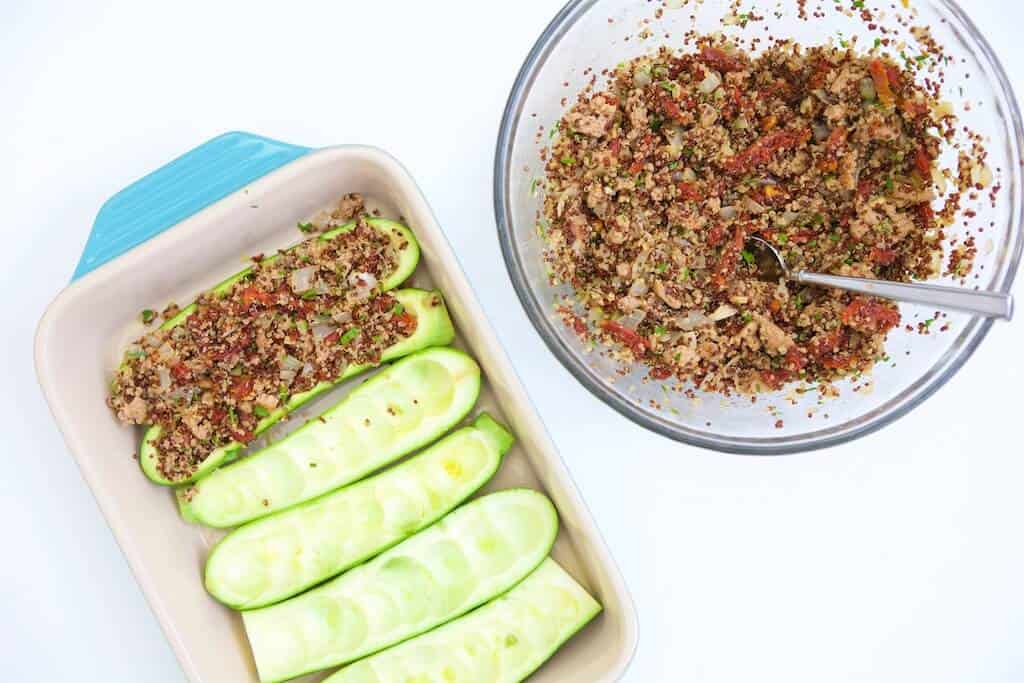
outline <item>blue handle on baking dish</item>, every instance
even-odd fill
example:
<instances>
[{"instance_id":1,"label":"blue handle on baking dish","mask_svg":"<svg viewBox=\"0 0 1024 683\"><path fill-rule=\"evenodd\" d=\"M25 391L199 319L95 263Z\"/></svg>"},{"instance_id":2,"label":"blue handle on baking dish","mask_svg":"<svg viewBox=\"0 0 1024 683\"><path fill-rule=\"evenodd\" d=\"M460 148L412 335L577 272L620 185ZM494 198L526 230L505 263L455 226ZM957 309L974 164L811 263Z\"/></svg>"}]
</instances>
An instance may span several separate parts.
<instances>
[{"instance_id":1,"label":"blue handle on baking dish","mask_svg":"<svg viewBox=\"0 0 1024 683\"><path fill-rule=\"evenodd\" d=\"M310 148L295 146L244 132L228 132L208 141L130 185L109 199L100 209L72 280L80 277L274 170L308 153Z\"/></svg>"}]
</instances>

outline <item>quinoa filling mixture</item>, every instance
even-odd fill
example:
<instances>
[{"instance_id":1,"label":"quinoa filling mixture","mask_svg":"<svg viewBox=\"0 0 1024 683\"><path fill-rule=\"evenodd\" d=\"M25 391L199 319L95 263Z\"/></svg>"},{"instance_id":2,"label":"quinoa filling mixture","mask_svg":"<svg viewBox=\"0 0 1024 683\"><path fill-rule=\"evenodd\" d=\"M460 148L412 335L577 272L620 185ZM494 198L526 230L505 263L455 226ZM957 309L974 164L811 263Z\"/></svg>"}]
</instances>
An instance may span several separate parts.
<instances>
[{"instance_id":1,"label":"quinoa filling mixture","mask_svg":"<svg viewBox=\"0 0 1024 683\"><path fill-rule=\"evenodd\" d=\"M667 49L618 65L604 90L588 87L558 123L555 140L542 152L545 168L542 230L552 282L571 284L590 324L567 308L566 323L612 349L620 359L647 364L652 378L688 380L705 391L753 393L774 390L791 381L828 381L867 370L884 355L885 335L901 321L897 306L891 302L781 281L764 281L746 239L758 235L780 250L789 268L902 282L939 276L942 264L942 226L953 222L961 194L975 188L969 163L962 154L959 178L936 165L943 137L951 137L956 121L908 69L883 57L830 46L804 48L780 41L755 57L724 43L701 37L691 53ZM932 209L948 179L956 186L941 208Z\"/></svg>"},{"instance_id":2,"label":"quinoa filling mixture","mask_svg":"<svg viewBox=\"0 0 1024 683\"><path fill-rule=\"evenodd\" d=\"M225 295L202 294L193 313L169 329L157 328L130 345L113 381L108 403L123 423L160 425L158 472L174 481L190 476L213 449L236 442L245 444L252 440L260 420L287 403L290 396L311 389L320 382L337 380L349 366L380 363L383 350L414 333L418 321L390 294L381 292L379 284L397 267L398 256L389 239L359 216L348 230L330 239L312 238L271 258L255 257L251 271ZM163 315L170 320L178 310L173 305ZM309 222L299 226L305 233L317 228ZM143 319L156 315L147 310Z\"/></svg>"}]
</instances>

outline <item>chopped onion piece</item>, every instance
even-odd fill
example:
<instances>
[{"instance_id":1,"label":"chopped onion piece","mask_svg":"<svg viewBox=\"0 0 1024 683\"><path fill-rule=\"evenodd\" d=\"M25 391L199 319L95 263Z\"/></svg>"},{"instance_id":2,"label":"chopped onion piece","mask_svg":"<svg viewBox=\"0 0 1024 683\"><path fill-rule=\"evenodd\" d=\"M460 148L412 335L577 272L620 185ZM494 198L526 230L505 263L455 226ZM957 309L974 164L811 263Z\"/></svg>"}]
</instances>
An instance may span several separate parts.
<instances>
[{"instance_id":1,"label":"chopped onion piece","mask_svg":"<svg viewBox=\"0 0 1024 683\"><path fill-rule=\"evenodd\" d=\"M652 78L650 70L646 69L638 69L634 72L633 81L634 86L641 88L645 87L651 84Z\"/></svg>"},{"instance_id":2,"label":"chopped onion piece","mask_svg":"<svg viewBox=\"0 0 1024 683\"><path fill-rule=\"evenodd\" d=\"M786 227L793 223L796 219L800 217L800 214L797 212L786 210L778 217L777 222L780 226Z\"/></svg>"},{"instance_id":3,"label":"chopped onion piece","mask_svg":"<svg viewBox=\"0 0 1024 683\"><path fill-rule=\"evenodd\" d=\"M737 314L738 310L733 306L726 304L722 304L709 316L712 321L717 322L724 320Z\"/></svg>"},{"instance_id":4,"label":"chopped onion piece","mask_svg":"<svg viewBox=\"0 0 1024 683\"><path fill-rule=\"evenodd\" d=\"M674 319L675 324L683 331L691 331L712 324L712 320L700 310L696 309L681 315L677 315Z\"/></svg>"},{"instance_id":5,"label":"chopped onion piece","mask_svg":"<svg viewBox=\"0 0 1024 683\"><path fill-rule=\"evenodd\" d=\"M292 291L299 293L304 292L311 289L316 272L316 266L307 266L291 272L289 280Z\"/></svg>"},{"instance_id":6,"label":"chopped onion piece","mask_svg":"<svg viewBox=\"0 0 1024 683\"><path fill-rule=\"evenodd\" d=\"M860 94L863 100L868 101L876 100L877 94L874 84L873 79L869 78L864 78L860 83Z\"/></svg>"},{"instance_id":7,"label":"chopped onion piece","mask_svg":"<svg viewBox=\"0 0 1024 683\"><path fill-rule=\"evenodd\" d=\"M748 196L745 200L745 205L748 210L752 213L756 214L760 214L766 211L766 207L765 207L756 201L752 198Z\"/></svg>"},{"instance_id":8,"label":"chopped onion piece","mask_svg":"<svg viewBox=\"0 0 1024 683\"><path fill-rule=\"evenodd\" d=\"M635 330L646 317L646 312L641 310L634 310L634 311L620 318L617 322L624 326Z\"/></svg>"},{"instance_id":9,"label":"chopped onion piece","mask_svg":"<svg viewBox=\"0 0 1024 683\"><path fill-rule=\"evenodd\" d=\"M699 84L698 89L702 94L710 94L716 90L721 85L722 81L718 73L714 71L709 71L707 75L701 83Z\"/></svg>"},{"instance_id":10,"label":"chopped onion piece","mask_svg":"<svg viewBox=\"0 0 1024 683\"><path fill-rule=\"evenodd\" d=\"M160 389L163 392L167 392L171 385L171 376L168 368L161 365L157 367L157 371Z\"/></svg>"},{"instance_id":11,"label":"chopped onion piece","mask_svg":"<svg viewBox=\"0 0 1024 683\"><path fill-rule=\"evenodd\" d=\"M737 216L738 212L737 208L734 206L725 206L720 209L719 214L722 219L727 220L732 220Z\"/></svg>"},{"instance_id":12,"label":"chopped onion piece","mask_svg":"<svg viewBox=\"0 0 1024 683\"><path fill-rule=\"evenodd\" d=\"M302 367L302 362L290 355L286 355L280 360L279 364L282 370L295 372Z\"/></svg>"},{"instance_id":13,"label":"chopped onion piece","mask_svg":"<svg viewBox=\"0 0 1024 683\"><path fill-rule=\"evenodd\" d=\"M636 297L642 296L648 293L649 287L644 279L639 279L633 282L629 290L629 295Z\"/></svg>"},{"instance_id":14,"label":"chopped onion piece","mask_svg":"<svg viewBox=\"0 0 1024 683\"><path fill-rule=\"evenodd\" d=\"M357 298L362 299L367 299L378 284L376 277L370 273L361 272L349 274L348 284L356 290Z\"/></svg>"},{"instance_id":15,"label":"chopped onion piece","mask_svg":"<svg viewBox=\"0 0 1024 683\"><path fill-rule=\"evenodd\" d=\"M313 325L312 330L313 335L316 340L322 340L337 329L335 326L327 324L318 323L318 324Z\"/></svg>"}]
</instances>

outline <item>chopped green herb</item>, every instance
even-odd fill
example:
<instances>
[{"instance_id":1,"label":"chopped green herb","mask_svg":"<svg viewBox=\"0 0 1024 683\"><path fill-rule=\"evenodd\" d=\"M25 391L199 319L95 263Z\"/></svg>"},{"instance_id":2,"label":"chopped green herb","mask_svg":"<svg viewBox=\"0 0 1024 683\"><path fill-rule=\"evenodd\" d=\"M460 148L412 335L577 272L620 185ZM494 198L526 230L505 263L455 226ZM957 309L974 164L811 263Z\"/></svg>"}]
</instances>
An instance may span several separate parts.
<instances>
[{"instance_id":1,"label":"chopped green herb","mask_svg":"<svg viewBox=\"0 0 1024 683\"><path fill-rule=\"evenodd\" d=\"M675 170L678 166L679 165L677 161L672 161L674 162L670 162L667 166L668 170Z\"/></svg>"},{"instance_id":2,"label":"chopped green herb","mask_svg":"<svg viewBox=\"0 0 1024 683\"><path fill-rule=\"evenodd\" d=\"M372 340L375 344L379 344L382 340L383 339L382 335L373 335Z\"/></svg>"},{"instance_id":3,"label":"chopped green herb","mask_svg":"<svg viewBox=\"0 0 1024 683\"><path fill-rule=\"evenodd\" d=\"M297 224L298 229L304 233L308 233L314 230L314 226L310 223L307 222L303 223L301 222Z\"/></svg>"},{"instance_id":4,"label":"chopped green herb","mask_svg":"<svg viewBox=\"0 0 1024 683\"><path fill-rule=\"evenodd\" d=\"M681 270L680 275L683 280L689 280L691 277L691 271L689 267L683 267Z\"/></svg>"},{"instance_id":5,"label":"chopped green herb","mask_svg":"<svg viewBox=\"0 0 1024 683\"><path fill-rule=\"evenodd\" d=\"M804 307L803 292L798 292L794 298L794 302L797 308L801 309Z\"/></svg>"},{"instance_id":6,"label":"chopped green herb","mask_svg":"<svg viewBox=\"0 0 1024 683\"><path fill-rule=\"evenodd\" d=\"M935 323L935 319L928 319L924 321L924 325L925 329L930 329L931 325Z\"/></svg>"},{"instance_id":7,"label":"chopped green herb","mask_svg":"<svg viewBox=\"0 0 1024 683\"><path fill-rule=\"evenodd\" d=\"M659 336L663 335L667 333L667 329L664 327L659 325L654 328L654 333Z\"/></svg>"},{"instance_id":8,"label":"chopped green herb","mask_svg":"<svg viewBox=\"0 0 1024 683\"><path fill-rule=\"evenodd\" d=\"M691 146L687 146L682 148L682 156L689 158L693 156L695 149Z\"/></svg>"},{"instance_id":9,"label":"chopped green herb","mask_svg":"<svg viewBox=\"0 0 1024 683\"><path fill-rule=\"evenodd\" d=\"M818 213L813 215L811 219L811 225L820 225L824 222L824 218L822 214Z\"/></svg>"},{"instance_id":10,"label":"chopped green herb","mask_svg":"<svg viewBox=\"0 0 1024 683\"><path fill-rule=\"evenodd\" d=\"M882 45L882 41L883 42L881 38L875 38L874 44L874 48L878 48Z\"/></svg>"},{"instance_id":11,"label":"chopped green herb","mask_svg":"<svg viewBox=\"0 0 1024 683\"><path fill-rule=\"evenodd\" d=\"M885 190L888 192L892 192L894 189L894 180L892 176L890 176L886 179L885 186Z\"/></svg>"},{"instance_id":12,"label":"chopped green herb","mask_svg":"<svg viewBox=\"0 0 1024 683\"><path fill-rule=\"evenodd\" d=\"M298 319L296 322L296 326L304 335L308 329L308 325L305 319Z\"/></svg>"},{"instance_id":13,"label":"chopped green herb","mask_svg":"<svg viewBox=\"0 0 1024 683\"><path fill-rule=\"evenodd\" d=\"M853 7L857 9L864 9L864 0L854 0L852 4Z\"/></svg>"},{"instance_id":14,"label":"chopped green herb","mask_svg":"<svg viewBox=\"0 0 1024 683\"><path fill-rule=\"evenodd\" d=\"M747 250L742 250L740 255L746 263L750 264L754 264L755 260L754 254Z\"/></svg>"},{"instance_id":15,"label":"chopped green herb","mask_svg":"<svg viewBox=\"0 0 1024 683\"><path fill-rule=\"evenodd\" d=\"M788 236L785 232L780 232L776 237L776 241L780 244L786 244L788 241Z\"/></svg>"},{"instance_id":16,"label":"chopped green herb","mask_svg":"<svg viewBox=\"0 0 1024 683\"><path fill-rule=\"evenodd\" d=\"M663 274L669 267L667 263L660 263L656 265L655 270L659 274Z\"/></svg>"},{"instance_id":17,"label":"chopped green herb","mask_svg":"<svg viewBox=\"0 0 1024 683\"><path fill-rule=\"evenodd\" d=\"M346 345L352 341L360 334L361 330L359 327L353 327L348 330L340 337L338 341L339 345Z\"/></svg>"},{"instance_id":18,"label":"chopped green herb","mask_svg":"<svg viewBox=\"0 0 1024 683\"><path fill-rule=\"evenodd\" d=\"M148 309L144 309L141 313L141 319L144 324L148 324L154 320L156 316L155 310Z\"/></svg>"},{"instance_id":19,"label":"chopped green herb","mask_svg":"<svg viewBox=\"0 0 1024 683\"><path fill-rule=\"evenodd\" d=\"M131 350L127 351L125 355L129 358L134 359L142 358L146 356L145 352L141 350Z\"/></svg>"},{"instance_id":20,"label":"chopped green herb","mask_svg":"<svg viewBox=\"0 0 1024 683\"><path fill-rule=\"evenodd\" d=\"M232 425L238 425L238 418L234 407L232 405L228 410L228 417Z\"/></svg>"},{"instance_id":21,"label":"chopped green herb","mask_svg":"<svg viewBox=\"0 0 1024 683\"><path fill-rule=\"evenodd\" d=\"M563 165L570 166L574 165L577 161L575 159L569 156L563 156L560 161Z\"/></svg>"},{"instance_id":22,"label":"chopped green herb","mask_svg":"<svg viewBox=\"0 0 1024 683\"><path fill-rule=\"evenodd\" d=\"M531 197L536 195L536 191L538 184L538 179L534 178L531 183L530 190Z\"/></svg>"},{"instance_id":23,"label":"chopped green herb","mask_svg":"<svg viewBox=\"0 0 1024 683\"><path fill-rule=\"evenodd\" d=\"M841 235L837 232L829 235L829 240L833 242L839 242L841 239Z\"/></svg>"},{"instance_id":24,"label":"chopped green herb","mask_svg":"<svg viewBox=\"0 0 1024 683\"><path fill-rule=\"evenodd\" d=\"M304 300L309 300L314 298L318 295L317 291L313 289L309 289L304 292L299 297Z\"/></svg>"},{"instance_id":25,"label":"chopped green herb","mask_svg":"<svg viewBox=\"0 0 1024 683\"><path fill-rule=\"evenodd\" d=\"M748 323L752 320L753 316L751 312L747 311L744 311L741 315L742 320L746 323Z\"/></svg>"},{"instance_id":26,"label":"chopped green herb","mask_svg":"<svg viewBox=\"0 0 1024 683\"><path fill-rule=\"evenodd\" d=\"M254 405L253 410L254 414L262 418L267 417L271 414L266 408L260 405Z\"/></svg>"},{"instance_id":27,"label":"chopped green herb","mask_svg":"<svg viewBox=\"0 0 1024 683\"><path fill-rule=\"evenodd\" d=\"M922 54L915 57L915 61L920 65L927 61L929 59L929 55L925 54Z\"/></svg>"},{"instance_id":28,"label":"chopped green herb","mask_svg":"<svg viewBox=\"0 0 1024 683\"><path fill-rule=\"evenodd\" d=\"M393 306L391 313L397 316L401 315L405 312L405 308L402 303L398 302Z\"/></svg>"},{"instance_id":29,"label":"chopped green herb","mask_svg":"<svg viewBox=\"0 0 1024 683\"><path fill-rule=\"evenodd\" d=\"M289 395L288 388L282 385L279 390L278 395L279 400L283 405L287 400Z\"/></svg>"},{"instance_id":30,"label":"chopped green herb","mask_svg":"<svg viewBox=\"0 0 1024 683\"><path fill-rule=\"evenodd\" d=\"M557 126L550 128L549 134L549 138L553 138L558 132L558 130Z\"/></svg>"}]
</instances>

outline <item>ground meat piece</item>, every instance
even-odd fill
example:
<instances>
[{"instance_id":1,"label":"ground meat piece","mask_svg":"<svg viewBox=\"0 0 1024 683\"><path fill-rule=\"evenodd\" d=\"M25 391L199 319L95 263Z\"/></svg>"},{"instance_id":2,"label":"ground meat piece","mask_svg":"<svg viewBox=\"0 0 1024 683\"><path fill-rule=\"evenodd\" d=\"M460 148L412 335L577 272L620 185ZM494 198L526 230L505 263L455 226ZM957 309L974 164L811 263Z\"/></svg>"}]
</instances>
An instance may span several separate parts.
<instances>
[{"instance_id":1,"label":"ground meat piece","mask_svg":"<svg viewBox=\"0 0 1024 683\"><path fill-rule=\"evenodd\" d=\"M212 430L210 423L197 413L185 415L182 420L191 432L198 440L203 441L207 440L210 436Z\"/></svg>"},{"instance_id":2,"label":"ground meat piece","mask_svg":"<svg viewBox=\"0 0 1024 683\"><path fill-rule=\"evenodd\" d=\"M600 218L605 219L609 216L611 209L611 203L609 198L605 193L600 183L594 183L588 188L586 196L586 203L589 209Z\"/></svg>"},{"instance_id":3,"label":"ground meat piece","mask_svg":"<svg viewBox=\"0 0 1024 683\"><path fill-rule=\"evenodd\" d=\"M364 202L362 195L358 193L350 193L343 196L331 215L337 220L342 223L348 222L357 216L365 213Z\"/></svg>"},{"instance_id":4,"label":"ground meat piece","mask_svg":"<svg viewBox=\"0 0 1024 683\"><path fill-rule=\"evenodd\" d=\"M148 415L148 407L145 401L141 397L136 396L118 410L118 418L123 421L135 424L144 424Z\"/></svg>"},{"instance_id":5,"label":"ground meat piece","mask_svg":"<svg viewBox=\"0 0 1024 683\"><path fill-rule=\"evenodd\" d=\"M674 287L672 284L667 285L660 280L656 280L653 285L653 289L658 297L667 305L673 309L678 309L682 307L682 301L673 293Z\"/></svg>"},{"instance_id":6,"label":"ground meat piece","mask_svg":"<svg viewBox=\"0 0 1024 683\"><path fill-rule=\"evenodd\" d=\"M764 347L767 353L771 355L785 355L790 349L794 347L795 343L791 336L784 331L766 316L761 314L755 314L753 319L757 322L760 338L764 343Z\"/></svg>"},{"instance_id":7,"label":"ground meat piece","mask_svg":"<svg viewBox=\"0 0 1024 683\"><path fill-rule=\"evenodd\" d=\"M606 132L617 111L617 107L605 96L597 95L589 103L581 104L579 109L567 115L566 120L572 130L579 133L593 137L602 137Z\"/></svg>"}]
</instances>

